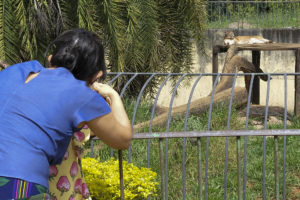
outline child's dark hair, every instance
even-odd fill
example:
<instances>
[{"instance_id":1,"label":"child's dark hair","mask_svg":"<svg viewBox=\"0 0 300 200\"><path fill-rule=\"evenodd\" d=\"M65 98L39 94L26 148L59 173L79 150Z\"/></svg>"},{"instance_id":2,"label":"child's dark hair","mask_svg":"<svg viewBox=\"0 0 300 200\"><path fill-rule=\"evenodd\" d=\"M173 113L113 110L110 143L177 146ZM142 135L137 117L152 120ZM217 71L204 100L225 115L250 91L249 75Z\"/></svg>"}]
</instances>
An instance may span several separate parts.
<instances>
[{"instance_id":1,"label":"child's dark hair","mask_svg":"<svg viewBox=\"0 0 300 200\"><path fill-rule=\"evenodd\" d=\"M94 76L100 71L103 71L103 75L100 79L104 79L106 75L106 69L104 55L104 49L98 37L95 33L82 29L73 29L65 32L58 36L48 47L45 53L45 57L47 56L49 49L54 48L50 62L52 66L63 67L67 68L77 79L87 81L91 81Z\"/></svg>"}]
</instances>

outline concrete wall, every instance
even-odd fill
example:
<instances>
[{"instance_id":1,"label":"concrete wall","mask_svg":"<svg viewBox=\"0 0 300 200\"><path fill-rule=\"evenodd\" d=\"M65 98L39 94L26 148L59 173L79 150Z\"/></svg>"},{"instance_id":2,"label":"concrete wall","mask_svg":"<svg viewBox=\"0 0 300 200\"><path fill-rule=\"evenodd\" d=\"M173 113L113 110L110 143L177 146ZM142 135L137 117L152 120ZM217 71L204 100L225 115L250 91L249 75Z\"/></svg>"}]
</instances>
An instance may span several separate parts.
<instances>
[{"instance_id":1,"label":"concrete wall","mask_svg":"<svg viewBox=\"0 0 300 200\"><path fill-rule=\"evenodd\" d=\"M261 54L261 69L267 73L272 73L295 72L295 58L294 51L263 51ZM216 44L223 44L223 38L224 32L228 29L214 29L207 31L206 55L202 55L199 48L195 44L194 53L194 61L193 72L198 73L212 73L212 46ZM236 35L259 35L278 43L300 43L300 29L291 29L246 29L234 30ZM282 75L277 77L273 77L270 83L270 99L269 104L272 105L284 106L284 80ZM193 96L193 99L197 99L206 96L210 93L212 86L212 81L211 77L205 77L200 80ZM175 100L173 106L175 106L187 103L191 87L195 79L192 79L189 85L182 86L179 90L179 95ZM294 78L289 75L287 84L288 90L288 110L292 111L294 107ZM170 100L170 82L164 89L159 100L159 104L163 106L169 106ZM260 104L264 105L266 101L266 95L267 83L260 81L261 88L260 91ZM222 72L222 70L226 53L221 53L219 56L219 72ZM251 51L239 52L239 55L243 56L251 62ZM237 79L237 86L244 86L243 77Z\"/></svg>"}]
</instances>

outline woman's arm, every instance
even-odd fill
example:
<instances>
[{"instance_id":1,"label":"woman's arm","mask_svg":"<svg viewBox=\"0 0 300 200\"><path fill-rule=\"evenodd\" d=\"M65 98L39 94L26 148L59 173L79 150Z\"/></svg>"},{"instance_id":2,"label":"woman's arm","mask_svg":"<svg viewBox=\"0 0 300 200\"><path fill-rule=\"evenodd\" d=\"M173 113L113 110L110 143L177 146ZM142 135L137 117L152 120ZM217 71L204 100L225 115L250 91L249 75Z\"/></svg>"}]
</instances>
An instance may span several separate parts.
<instances>
[{"instance_id":1,"label":"woman's arm","mask_svg":"<svg viewBox=\"0 0 300 200\"><path fill-rule=\"evenodd\" d=\"M132 137L131 125L121 99L118 93L112 88L106 84L94 83L92 87L97 92L107 100L109 104L111 109L111 113L97 118L87 122L88 126L95 135L105 143L113 148L119 149L123 150L128 148L130 144Z\"/></svg>"}]
</instances>

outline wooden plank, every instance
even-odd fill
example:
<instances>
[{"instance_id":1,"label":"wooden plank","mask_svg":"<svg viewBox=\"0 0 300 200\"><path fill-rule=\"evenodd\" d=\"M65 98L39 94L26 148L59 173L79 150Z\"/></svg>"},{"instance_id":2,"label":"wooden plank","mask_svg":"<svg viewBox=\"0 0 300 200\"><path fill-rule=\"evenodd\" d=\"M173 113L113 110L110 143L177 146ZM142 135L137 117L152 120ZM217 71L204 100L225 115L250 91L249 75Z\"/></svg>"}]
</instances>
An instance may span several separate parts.
<instances>
[{"instance_id":1,"label":"wooden plank","mask_svg":"<svg viewBox=\"0 0 300 200\"><path fill-rule=\"evenodd\" d=\"M252 92L251 101L254 104L260 104L260 81L258 76L255 76L254 79ZM256 69L258 69L260 68L260 51L252 51L252 62ZM257 71L259 70L255 70Z\"/></svg>"},{"instance_id":2,"label":"wooden plank","mask_svg":"<svg viewBox=\"0 0 300 200\"><path fill-rule=\"evenodd\" d=\"M264 51L289 50L296 50L300 48L300 43L269 43L267 44L249 44L237 45L239 51L240 50L251 50ZM227 47L228 50L229 46L227 45L216 45L220 50L221 48L223 53Z\"/></svg>"},{"instance_id":3,"label":"wooden plank","mask_svg":"<svg viewBox=\"0 0 300 200\"><path fill-rule=\"evenodd\" d=\"M219 50L220 50L218 46L214 46L213 48L212 55L212 73L218 73L218 56ZM214 84L214 82L216 78L216 76L212 76L212 87Z\"/></svg>"}]
</instances>

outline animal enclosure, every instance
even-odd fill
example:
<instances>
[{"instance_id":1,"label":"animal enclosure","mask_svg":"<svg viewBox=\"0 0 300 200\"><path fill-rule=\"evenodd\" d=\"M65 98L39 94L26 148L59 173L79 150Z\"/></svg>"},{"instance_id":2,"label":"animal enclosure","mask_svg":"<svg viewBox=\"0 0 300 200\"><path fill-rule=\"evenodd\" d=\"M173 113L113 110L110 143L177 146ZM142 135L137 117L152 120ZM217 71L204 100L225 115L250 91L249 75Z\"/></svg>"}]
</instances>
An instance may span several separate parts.
<instances>
[{"instance_id":1,"label":"animal enclosure","mask_svg":"<svg viewBox=\"0 0 300 200\"><path fill-rule=\"evenodd\" d=\"M124 159L140 167L147 167L158 173L160 185L157 197L149 197L148 199L273 199L297 199L300 179L299 168L297 162L300 152L296 147L300 144L300 120L294 113L287 110L287 103L291 95L287 93L289 77L300 78L299 73L279 73L275 74L265 73L235 73L187 74L165 73L109 73L109 84L119 89L131 119L132 127L134 131L134 138L128 151L117 152L102 145L100 141L94 140L91 144L91 156L98 156L102 159L107 159L111 156L119 157L120 161ZM254 79L263 74L266 78L267 89L261 92L266 92L265 105L256 105L251 103ZM194 99L193 96L198 86L212 79L215 76L212 88L202 97ZM168 93L169 99L168 107L159 104L163 89L168 84L172 84L172 90ZM274 92L281 93L277 95L283 99L284 104L273 106L269 95ZM282 80L283 90L272 87L272 78L280 76ZM179 87L188 87L190 91L188 96L182 97L178 91ZM236 86L237 80L248 80L249 88ZM174 106L175 98L184 98L188 100L183 104ZM124 188L126 184L121 175L121 197L124 198ZM219 89L224 81L230 80L230 87ZM134 80L144 80L143 84L138 85Z\"/></svg>"}]
</instances>

